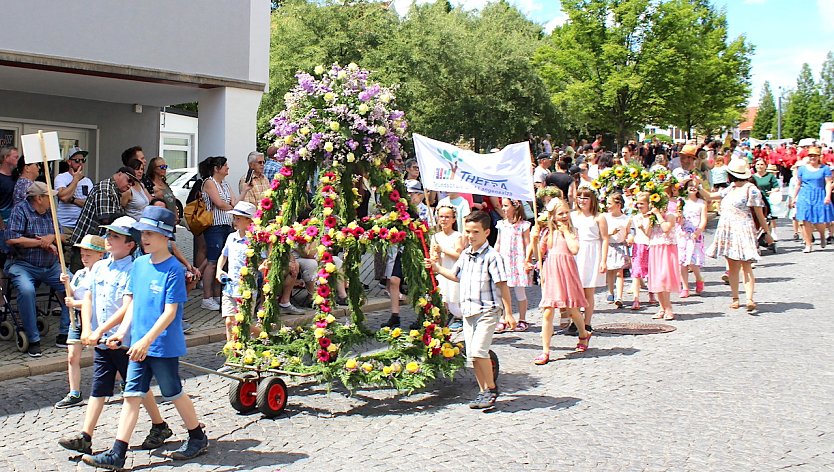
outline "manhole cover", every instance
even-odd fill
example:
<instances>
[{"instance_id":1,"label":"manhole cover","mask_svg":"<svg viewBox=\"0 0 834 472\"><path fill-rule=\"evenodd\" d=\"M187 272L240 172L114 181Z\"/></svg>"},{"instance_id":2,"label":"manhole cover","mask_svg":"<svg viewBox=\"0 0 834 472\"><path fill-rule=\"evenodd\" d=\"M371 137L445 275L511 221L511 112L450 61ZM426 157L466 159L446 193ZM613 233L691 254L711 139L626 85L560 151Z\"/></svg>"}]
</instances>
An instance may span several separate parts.
<instances>
[{"instance_id":1,"label":"manhole cover","mask_svg":"<svg viewBox=\"0 0 834 472\"><path fill-rule=\"evenodd\" d=\"M610 334L631 335L660 334L673 332L677 329L669 324L649 323L612 323L595 326L594 332L606 333Z\"/></svg>"}]
</instances>

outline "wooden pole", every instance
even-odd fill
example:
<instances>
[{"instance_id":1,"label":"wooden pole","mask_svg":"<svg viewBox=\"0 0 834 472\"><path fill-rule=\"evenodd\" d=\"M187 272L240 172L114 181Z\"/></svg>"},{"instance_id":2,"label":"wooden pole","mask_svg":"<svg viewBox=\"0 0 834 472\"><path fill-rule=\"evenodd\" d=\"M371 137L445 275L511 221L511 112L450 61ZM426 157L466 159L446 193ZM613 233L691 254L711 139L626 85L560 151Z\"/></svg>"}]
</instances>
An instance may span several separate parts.
<instances>
[{"instance_id":1,"label":"wooden pole","mask_svg":"<svg viewBox=\"0 0 834 472\"><path fill-rule=\"evenodd\" d=\"M50 209L53 225L56 245L62 274L67 274L66 265L64 257L63 246L61 239L60 227L57 220L56 203L53 199L53 186L48 164L46 146L42 130L38 130L42 161L46 178L46 183L49 194L48 197L50 201ZM70 315L70 330L76 330L74 317ZM71 293L69 281L64 283L66 295Z\"/></svg>"}]
</instances>

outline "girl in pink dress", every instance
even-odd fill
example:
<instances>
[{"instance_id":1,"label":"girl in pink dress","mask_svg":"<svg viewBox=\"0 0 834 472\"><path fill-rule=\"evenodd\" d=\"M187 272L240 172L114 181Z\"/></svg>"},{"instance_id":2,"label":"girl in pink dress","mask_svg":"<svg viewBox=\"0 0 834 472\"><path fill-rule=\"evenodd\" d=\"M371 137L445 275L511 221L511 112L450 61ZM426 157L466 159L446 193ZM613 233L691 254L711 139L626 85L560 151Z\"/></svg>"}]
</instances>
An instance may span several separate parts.
<instances>
[{"instance_id":1,"label":"girl in pink dress","mask_svg":"<svg viewBox=\"0 0 834 472\"><path fill-rule=\"evenodd\" d=\"M587 348L592 333L585 329L584 319L579 309L588 306L575 257L579 250L579 242L571 222L570 207L566 201L559 199L551 211L547 235L543 237L543 245L546 252L542 266L542 297L540 305L543 309L542 318L542 338L543 352L533 361L537 365L543 365L549 362L551 337L553 333L554 308L564 309L571 317L579 332L579 342L576 347L576 352L584 352Z\"/></svg>"},{"instance_id":2,"label":"girl in pink dress","mask_svg":"<svg viewBox=\"0 0 834 472\"><path fill-rule=\"evenodd\" d=\"M678 233L678 249L680 260L680 271L682 283L680 294L680 299L689 297L689 287L688 283L690 269L695 277L695 294L701 294L704 289L704 282L700 270L705 261L704 234L707 223L707 210L705 201L699 197L699 182L693 178L687 184L687 198L683 205L681 223Z\"/></svg>"},{"instance_id":3,"label":"girl in pink dress","mask_svg":"<svg viewBox=\"0 0 834 472\"><path fill-rule=\"evenodd\" d=\"M635 311L641 309L639 298L642 282L649 275L648 254L648 249L650 241L649 219L651 206L649 200L649 195L646 193L638 193L635 197L634 201L636 209L636 213L632 216L631 222L635 230L633 235L629 235L627 242L631 245L632 251L631 269L630 269L632 280L632 292L633 300L631 309ZM649 296L649 304L654 303L653 296L650 291Z\"/></svg>"},{"instance_id":4,"label":"girl in pink dress","mask_svg":"<svg viewBox=\"0 0 834 472\"><path fill-rule=\"evenodd\" d=\"M512 288L518 303L519 319L515 331L526 331L529 326L526 321L527 301L525 289L532 285L531 274L531 269L525 266L525 257L530 240L530 224L526 219L525 211L520 201L502 198L502 210L504 214L504 219L498 222L497 227L498 235L494 249L502 256L508 276L507 283L508 287ZM496 328L496 333L504 332L506 328L503 322L499 322Z\"/></svg>"},{"instance_id":5,"label":"girl in pink dress","mask_svg":"<svg viewBox=\"0 0 834 472\"><path fill-rule=\"evenodd\" d=\"M680 289L680 270L676 235L677 219L677 214L675 210L663 212L652 206L651 213L655 218L649 220L650 239L649 248L649 259L648 289L651 293L655 293L660 304L660 311L652 318L657 319L674 320L675 316L672 310L670 293Z\"/></svg>"}]
</instances>

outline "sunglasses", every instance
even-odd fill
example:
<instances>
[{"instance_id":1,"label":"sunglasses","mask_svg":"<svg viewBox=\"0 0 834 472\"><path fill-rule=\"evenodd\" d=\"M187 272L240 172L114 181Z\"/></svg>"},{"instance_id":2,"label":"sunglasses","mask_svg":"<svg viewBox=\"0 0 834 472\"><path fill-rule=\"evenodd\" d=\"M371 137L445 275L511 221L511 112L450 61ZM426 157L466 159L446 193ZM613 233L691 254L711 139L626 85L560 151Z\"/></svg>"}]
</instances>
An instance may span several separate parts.
<instances>
[{"instance_id":1,"label":"sunglasses","mask_svg":"<svg viewBox=\"0 0 834 472\"><path fill-rule=\"evenodd\" d=\"M157 167L157 168L162 170L166 170L170 167L167 165L160 165L158 166Z\"/></svg>"},{"instance_id":2,"label":"sunglasses","mask_svg":"<svg viewBox=\"0 0 834 472\"><path fill-rule=\"evenodd\" d=\"M264 165L265 163L265 161L255 161L256 164L260 165Z\"/></svg>"},{"instance_id":3,"label":"sunglasses","mask_svg":"<svg viewBox=\"0 0 834 472\"><path fill-rule=\"evenodd\" d=\"M86 159L84 158L74 158L69 160L78 163L85 163L86 161Z\"/></svg>"}]
</instances>

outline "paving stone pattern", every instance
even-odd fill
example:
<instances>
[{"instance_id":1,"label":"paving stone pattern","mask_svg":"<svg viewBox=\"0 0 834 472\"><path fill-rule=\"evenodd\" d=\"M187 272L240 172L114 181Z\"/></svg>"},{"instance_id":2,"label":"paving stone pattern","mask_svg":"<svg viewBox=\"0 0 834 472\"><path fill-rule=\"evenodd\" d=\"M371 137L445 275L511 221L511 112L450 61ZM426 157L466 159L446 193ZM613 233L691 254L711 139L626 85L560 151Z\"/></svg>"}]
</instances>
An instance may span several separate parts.
<instances>
[{"instance_id":1,"label":"paving stone pattern","mask_svg":"<svg viewBox=\"0 0 834 472\"><path fill-rule=\"evenodd\" d=\"M706 267L707 294L674 301L679 318L673 333L642 336L594 335L588 351L540 367L531 364L540 349L538 309L531 312L531 331L497 336L494 347L501 361L499 405L493 413L474 412L465 406L475 393L474 380L469 370L452 381L438 381L427 391L407 397L388 390L360 391L349 397L338 387L329 392L322 385L292 384L286 413L273 420L236 414L228 404L227 391L232 382L217 376L196 375L183 369L186 391L191 394L211 440L209 453L193 461L178 464L166 457L178 440L151 452L133 449L127 465L137 470L342 470L383 471L496 470L693 471L834 470L834 320L826 308L834 301L829 281L833 249L802 255L799 243L783 242L777 255L764 257L757 267L759 315L729 310L728 288L719 279L723 267L713 260ZM55 410L51 407L66 391L65 375L56 373L4 381L0 390L0 470L92 470L55 444L59 437L80 427L84 409ZM104 450L112 444L121 402L113 401L105 410L94 438L94 450ZM596 324L630 321L649 322L653 309L634 314L615 310L598 292ZM186 360L213 368L221 366L220 342L191 349ZM187 436L172 405L161 405L179 440ZM576 338L555 336L553 354L567 354L576 343ZM136 448L150 427L144 412L130 444ZM369 318L376 323L384 321L386 314L380 311ZM90 368L83 369L84 385L90 385ZM530 289L530 298L537 303L537 289Z\"/></svg>"}]
</instances>

